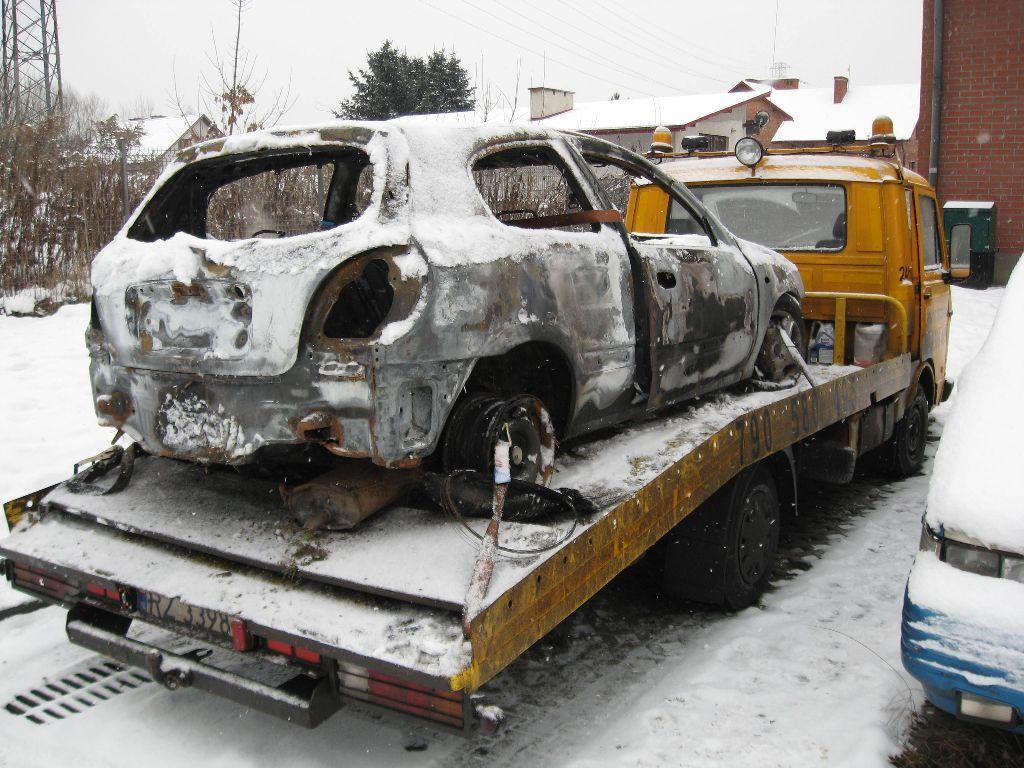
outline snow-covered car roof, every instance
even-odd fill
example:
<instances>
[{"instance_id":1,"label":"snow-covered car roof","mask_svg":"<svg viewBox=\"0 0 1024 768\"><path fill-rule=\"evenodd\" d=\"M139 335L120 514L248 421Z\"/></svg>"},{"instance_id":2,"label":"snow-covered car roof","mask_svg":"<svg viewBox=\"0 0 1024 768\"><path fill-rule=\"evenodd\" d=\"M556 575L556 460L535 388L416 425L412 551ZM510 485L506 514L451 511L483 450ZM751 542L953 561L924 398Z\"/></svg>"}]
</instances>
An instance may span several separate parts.
<instances>
[{"instance_id":1,"label":"snow-covered car roof","mask_svg":"<svg viewBox=\"0 0 1024 768\"><path fill-rule=\"evenodd\" d=\"M1024 326L1024 268L1018 267L1011 276L991 331L983 347L958 380L956 398L935 458L928 499L927 524L937 530L940 526L976 540L989 547L1024 554L1024 502L1021 489L1020 439L1024 432L1024 411L1018 398L1024 371L1020 334Z\"/></svg>"},{"instance_id":2,"label":"snow-covered car roof","mask_svg":"<svg viewBox=\"0 0 1024 768\"><path fill-rule=\"evenodd\" d=\"M541 139L564 135L561 131L517 125L490 124L473 126L465 125L435 125L404 118L385 121L334 121L318 124L283 127L249 132L201 142L178 153L177 162L185 163L224 154L237 154L271 150L324 146L356 140L361 135L365 141L372 132L388 133L399 132L418 137L422 140L434 139L440 144L453 142L464 144L507 138L534 138Z\"/></svg>"}]
</instances>

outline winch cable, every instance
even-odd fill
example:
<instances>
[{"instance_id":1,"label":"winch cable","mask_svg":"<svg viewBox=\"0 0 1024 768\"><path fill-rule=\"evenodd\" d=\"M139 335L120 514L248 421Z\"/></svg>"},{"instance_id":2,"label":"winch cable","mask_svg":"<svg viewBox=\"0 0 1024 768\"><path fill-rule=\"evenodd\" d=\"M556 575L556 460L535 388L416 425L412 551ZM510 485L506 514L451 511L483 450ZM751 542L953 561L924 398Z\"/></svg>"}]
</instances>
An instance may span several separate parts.
<instances>
[{"instance_id":1,"label":"winch cable","mask_svg":"<svg viewBox=\"0 0 1024 768\"><path fill-rule=\"evenodd\" d=\"M537 548L523 549L497 545L495 549L503 554L522 557L540 554L557 548L570 539L580 525L581 520L580 507L591 504L577 494L572 494L525 481L513 480L510 486L509 497L531 495L549 504L553 504L572 514L572 525L555 541ZM481 482L490 482L485 473L472 470L457 470L441 478L440 486L440 499L443 510L478 542L483 542L484 535L474 530L459 510L452 488L454 482L459 479L476 480L478 476ZM545 511L531 516L517 515L506 518L512 521L526 521L548 513Z\"/></svg>"}]
</instances>

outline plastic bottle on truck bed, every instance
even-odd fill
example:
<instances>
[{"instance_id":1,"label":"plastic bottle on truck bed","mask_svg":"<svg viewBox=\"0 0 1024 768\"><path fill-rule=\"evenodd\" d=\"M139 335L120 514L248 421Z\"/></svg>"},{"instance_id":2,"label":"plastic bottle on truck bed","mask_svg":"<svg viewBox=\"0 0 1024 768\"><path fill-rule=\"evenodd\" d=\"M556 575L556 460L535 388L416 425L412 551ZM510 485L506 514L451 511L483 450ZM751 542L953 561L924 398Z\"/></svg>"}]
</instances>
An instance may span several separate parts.
<instances>
[{"instance_id":1,"label":"plastic bottle on truck bed","mask_svg":"<svg viewBox=\"0 0 1024 768\"><path fill-rule=\"evenodd\" d=\"M811 325L811 340L808 352L808 362L829 365L834 362L834 323L817 321Z\"/></svg>"}]
</instances>

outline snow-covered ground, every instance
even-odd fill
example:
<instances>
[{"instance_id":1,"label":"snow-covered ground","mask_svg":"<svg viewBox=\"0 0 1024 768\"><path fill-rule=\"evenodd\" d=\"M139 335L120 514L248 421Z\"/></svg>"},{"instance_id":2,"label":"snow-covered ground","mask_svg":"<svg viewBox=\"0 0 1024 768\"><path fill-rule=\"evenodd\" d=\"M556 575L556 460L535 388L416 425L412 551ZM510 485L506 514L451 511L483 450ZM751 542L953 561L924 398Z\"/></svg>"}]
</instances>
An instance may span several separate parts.
<instances>
[{"instance_id":1,"label":"snow-covered ground","mask_svg":"<svg viewBox=\"0 0 1024 768\"><path fill-rule=\"evenodd\" d=\"M83 766L135 765L452 765L684 765L723 766L882 765L898 745L907 714L923 697L899 663L899 618L904 584L917 544L928 474L876 488L859 481L847 491L828 491L823 501L810 497L804 514L824 513L837 504L856 512L804 560L797 576L779 582L759 606L732 616L683 609L628 592L643 583L634 579L612 585L488 686L492 702L506 707L512 725L497 737L468 740L349 710L310 732L196 691L167 692L150 683L57 722L39 726L0 710L0 765L35 766L72 763ZM89 393L83 332L89 309L79 304L44 319L0 317L0 490L0 498L10 498L63 478L75 459L98 452L113 434L95 426ZM62 611L50 608L0 622L0 705L94 657L64 640ZM1001 288L978 292L955 289L949 368L951 379L980 348L1003 293ZM937 438L949 407L938 408L931 435ZM9 588L0 585L0 609L12 599Z\"/></svg>"}]
</instances>

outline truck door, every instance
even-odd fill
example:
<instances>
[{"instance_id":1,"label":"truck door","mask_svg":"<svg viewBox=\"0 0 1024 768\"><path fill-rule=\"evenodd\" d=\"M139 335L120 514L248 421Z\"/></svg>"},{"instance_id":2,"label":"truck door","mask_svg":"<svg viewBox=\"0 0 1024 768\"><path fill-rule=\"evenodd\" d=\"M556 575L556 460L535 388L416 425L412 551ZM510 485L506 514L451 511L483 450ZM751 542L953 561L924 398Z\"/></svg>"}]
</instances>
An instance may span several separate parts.
<instances>
[{"instance_id":1,"label":"truck door","mask_svg":"<svg viewBox=\"0 0 1024 768\"><path fill-rule=\"evenodd\" d=\"M920 330L922 360L931 360L935 369L936 385L941 388L945 375L949 327L952 311L949 285L944 281L944 273L948 264L936 200L929 191L917 189L915 193L918 221L921 285ZM936 393L928 393L931 398Z\"/></svg>"}]
</instances>

